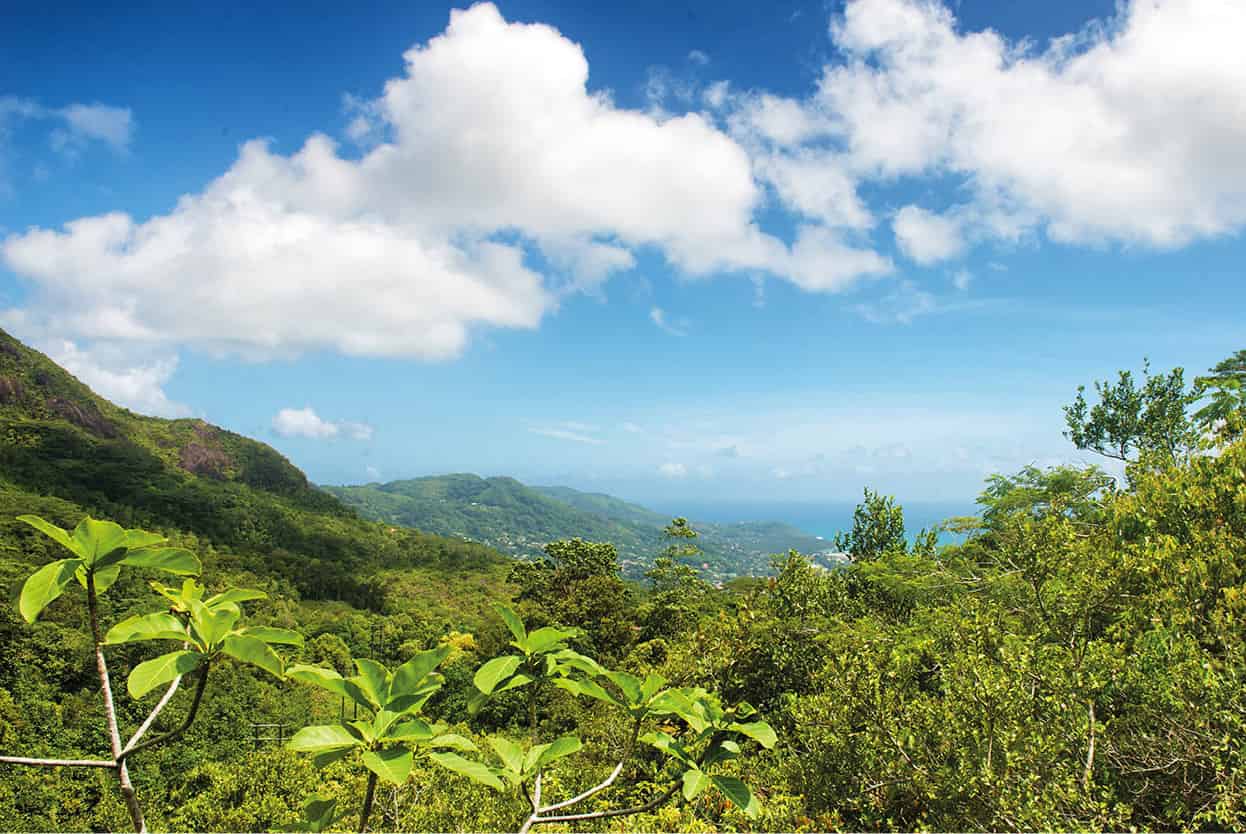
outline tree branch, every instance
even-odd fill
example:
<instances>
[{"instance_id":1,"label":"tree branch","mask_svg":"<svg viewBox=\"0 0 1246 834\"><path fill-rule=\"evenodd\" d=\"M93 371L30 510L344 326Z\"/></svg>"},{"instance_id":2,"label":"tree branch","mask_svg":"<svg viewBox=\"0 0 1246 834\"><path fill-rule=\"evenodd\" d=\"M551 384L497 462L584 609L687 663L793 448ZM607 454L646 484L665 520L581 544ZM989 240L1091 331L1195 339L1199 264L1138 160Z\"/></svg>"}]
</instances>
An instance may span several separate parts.
<instances>
[{"instance_id":1,"label":"tree branch","mask_svg":"<svg viewBox=\"0 0 1246 834\"><path fill-rule=\"evenodd\" d=\"M1089 734L1089 741L1087 754L1082 779L1082 785L1083 791L1089 791L1094 765L1096 741L1095 722L1095 707L1094 702L1092 699L1089 704L1088 716Z\"/></svg>"},{"instance_id":2,"label":"tree branch","mask_svg":"<svg viewBox=\"0 0 1246 834\"><path fill-rule=\"evenodd\" d=\"M154 717L154 713L131 741L129 745L118 755L118 760L123 761L135 753L170 741L178 737L188 730L197 715L206 687L211 662L205 662L200 669L192 703L181 725L165 734L137 744L135 740L139 738L144 730ZM172 687L166 697L171 697Z\"/></svg>"},{"instance_id":3,"label":"tree branch","mask_svg":"<svg viewBox=\"0 0 1246 834\"><path fill-rule=\"evenodd\" d=\"M113 769L118 765L114 761L89 759L83 760L61 759L48 759L8 756L0 756L0 763L30 766L61 767L97 767Z\"/></svg>"},{"instance_id":4,"label":"tree branch","mask_svg":"<svg viewBox=\"0 0 1246 834\"><path fill-rule=\"evenodd\" d=\"M97 670L100 680L110 747L115 763L120 791L137 833L146 834L146 826L144 816L122 755L122 747L117 723L115 705L112 694L110 678L103 650L103 640L99 619L97 597L93 570L87 569L86 574L86 586L89 618L94 644Z\"/></svg>"},{"instance_id":5,"label":"tree branch","mask_svg":"<svg viewBox=\"0 0 1246 834\"><path fill-rule=\"evenodd\" d=\"M601 783L570 799L544 807L539 809L539 813L543 813L561 809L578 803L610 787L620 774L625 764L632 756L641 728L641 720L637 719L634 725L633 731L627 747L621 759L609 776Z\"/></svg>"},{"instance_id":6,"label":"tree branch","mask_svg":"<svg viewBox=\"0 0 1246 834\"><path fill-rule=\"evenodd\" d=\"M676 780L664 793L642 805L619 809L611 809L599 811L544 817L533 820L533 824L571 822L583 820L608 818L642 813L655 809L671 799L680 788L680 781Z\"/></svg>"},{"instance_id":7,"label":"tree branch","mask_svg":"<svg viewBox=\"0 0 1246 834\"><path fill-rule=\"evenodd\" d=\"M180 685L183 676L179 675L171 683L169 687L140 727L136 730L124 747L123 751L132 749L146 732L150 729L156 718L170 701ZM183 644L184 651L187 644Z\"/></svg>"}]
</instances>

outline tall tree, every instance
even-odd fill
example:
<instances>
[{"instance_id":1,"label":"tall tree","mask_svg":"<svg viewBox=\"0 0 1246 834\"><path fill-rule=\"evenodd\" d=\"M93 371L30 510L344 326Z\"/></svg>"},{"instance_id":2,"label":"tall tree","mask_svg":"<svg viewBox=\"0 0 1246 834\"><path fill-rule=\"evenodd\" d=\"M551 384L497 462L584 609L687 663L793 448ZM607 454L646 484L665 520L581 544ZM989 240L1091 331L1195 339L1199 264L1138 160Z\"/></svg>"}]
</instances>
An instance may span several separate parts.
<instances>
[{"instance_id":1,"label":"tall tree","mask_svg":"<svg viewBox=\"0 0 1246 834\"><path fill-rule=\"evenodd\" d=\"M1092 451L1105 457L1128 463L1145 454L1159 454L1170 460L1187 453L1197 442L1197 431L1187 416L1187 409L1196 398L1185 386L1183 368L1176 368L1167 374L1151 375L1149 361L1144 360L1142 385L1137 385L1131 371L1120 371L1116 382L1098 381L1093 384L1099 401L1092 406L1086 401L1085 386L1079 386L1074 402L1064 409L1067 428L1065 435L1079 449Z\"/></svg>"}]
</instances>

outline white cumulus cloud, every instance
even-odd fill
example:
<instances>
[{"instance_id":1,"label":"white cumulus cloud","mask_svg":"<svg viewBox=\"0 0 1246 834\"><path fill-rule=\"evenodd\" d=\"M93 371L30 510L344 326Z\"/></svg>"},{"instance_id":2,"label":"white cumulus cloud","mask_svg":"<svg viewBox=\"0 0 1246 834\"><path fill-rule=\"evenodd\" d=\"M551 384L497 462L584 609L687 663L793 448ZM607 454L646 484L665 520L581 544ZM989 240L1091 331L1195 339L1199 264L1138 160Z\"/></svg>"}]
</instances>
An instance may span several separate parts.
<instances>
[{"instance_id":1,"label":"white cumulus cloud","mask_svg":"<svg viewBox=\"0 0 1246 834\"><path fill-rule=\"evenodd\" d=\"M300 409L286 408L280 410L272 419L272 426L278 434L288 437L301 437L315 439L329 439L342 436L361 441L371 440L374 430L369 424L346 421L336 422L324 420L309 406Z\"/></svg>"},{"instance_id":2,"label":"white cumulus cloud","mask_svg":"<svg viewBox=\"0 0 1246 834\"><path fill-rule=\"evenodd\" d=\"M163 386L170 380L178 365L176 357L135 363L133 358L122 353L105 349L87 350L72 341L60 340L42 345L50 357L98 394L109 400L140 413L170 418L185 417L191 414L190 407L169 399Z\"/></svg>"},{"instance_id":3,"label":"white cumulus cloud","mask_svg":"<svg viewBox=\"0 0 1246 834\"><path fill-rule=\"evenodd\" d=\"M199 192L185 195L170 212L142 220L118 211L10 236L0 246L0 260L32 285L28 324L69 337L139 342L155 350L189 346L212 353L262 359L326 348L353 355L442 359L457 356L478 328L536 328L567 288L589 286L633 265L635 247L656 246L677 269L693 277L726 271L767 272L810 289L831 290L888 267L879 257L823 230L802 234L793 247L762 231L755 220L764 196L746 148L700 113L666 116L625 109L589 87L589 66L581 48L548 25L507 22L493 4L483 3L452 14L444 33L406 51L404 74L388 81L376 100L348 99L349 135L367 149L360 158L344 157L330 138L316 133L288 157L259 140L245 143L235 164ZM125 124L110 111L86 108L65 112L66 123L79 132L116 145L127 137ZM528 264L534 247L556 271L542 276Z\"/></svg>"},{"instance_id":4,"label":"white cumulus cloud","mask_svg":"<svg viewBox=\"0 0 1246 834\"><path fill-rule=\"evenodd\" d=\"M914 205L908 205L899 210L893 219L893 231L899 248L909 257L920 264L927 265L953 257L960 253L964 247L959 225L955 220L933 213Z\"/></svg>"},{"instance_id":5,"label":"white cumulus cloud","mask_svg":"<svg viewBox=\"0 0 1246 834\"><path fill-rule=\"evenodd\" d=\"M1239 229L1246 221L1246 51L1241 48L1240 33L1246 30L1246 4L1224 0L1123 0L1115 18L1050 42L1044 49L1009 41L994 31L960 32L949 8L931 0L852 0L832 27L835 43L847 56L846 62L826 68L808 108L823 117L846 150L853 170L866 177L949 175L962 177L974 196L966 211L985 234L1009 237L1034 227L1061 241L1116 241L1166 247Z\"/></svg>"}]
</instances>

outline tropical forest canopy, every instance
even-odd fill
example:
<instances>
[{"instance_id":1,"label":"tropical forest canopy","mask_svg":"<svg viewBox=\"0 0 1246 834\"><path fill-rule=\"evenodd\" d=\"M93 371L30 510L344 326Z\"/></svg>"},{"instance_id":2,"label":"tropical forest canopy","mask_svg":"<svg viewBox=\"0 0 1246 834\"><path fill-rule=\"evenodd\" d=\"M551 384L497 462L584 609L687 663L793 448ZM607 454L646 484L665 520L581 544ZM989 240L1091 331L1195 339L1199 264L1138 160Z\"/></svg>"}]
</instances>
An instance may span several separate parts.
<instances>
[{"instance_id":1,"label":"tropical forest canopy","mask_svg":"<svg viewBox=\"0 0 1246 834\"><path fill-rule=\"evenodd\" d=\"M906 529L902 505L869 491L836 545L852 559L829 571L795 551L774 555L769 577L739 577L717 588L699 575L697 525L675 518L653 539L642 579L625 577L614 541L595 541L597 530L545 543L539 558L516 561L487 546L366 519L308 481L272 448L198 421L142 418L102 400L41 355L0 333L0 580L9 591L0 622L0 830L157 830L790 830L1243 829L1246 816L1246 474L1246 350L1190 381L1181 371L1121 375L1073 395L1065 414L1070 443L1123 467L1123 477L1092 467L1027 468L987 479L974 517L947 520L957 544Z\"/></svg>"}]
</instances>

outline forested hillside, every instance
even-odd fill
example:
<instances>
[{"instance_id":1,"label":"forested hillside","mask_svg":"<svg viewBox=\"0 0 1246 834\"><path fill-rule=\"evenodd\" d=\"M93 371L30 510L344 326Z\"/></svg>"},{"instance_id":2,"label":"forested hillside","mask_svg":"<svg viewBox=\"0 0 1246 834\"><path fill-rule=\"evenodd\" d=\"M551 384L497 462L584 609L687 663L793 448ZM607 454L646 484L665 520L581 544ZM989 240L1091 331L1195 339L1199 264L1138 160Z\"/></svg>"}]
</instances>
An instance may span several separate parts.
<instances>
[{"instance_id":1,"label":"forested hillside","mask_svg":"<svg viewBox=\"0 0 1246 834\"><path fill-rule=\"evenodd\" d=\"M547 542L574 537L614 543L625 577L640 580L663 545L663 528L669 519L648 509L605 494L581 492L567 487L527 486L510 477L483 478L470 474L450 474L359 486L329 486L323 488L368 518L484 543L505 553L526 558L538 558ZM737 577L770 573L769 554L794 549L808 554L829 550L831 544L784 523L760 521L729 524L692 521L699 534L699 551L689 563L705 580L718 583Z\"/></svg>"},{"instance_id":2,"label":"forested hillside","mask_svg":"<svg viewBox=\"0 0 1246 834\"><path fill-rule=\"evenodd\" d=\"M695 524L667 526L643 585L623 579L611 544L553 541L536 562L509 563L485 548L360 520L266 447L197 422L143 419L100 400L39 355L6 338L0 356L3 433L0 577L9 592L0 623L0 830L125 830L133 824L109 749L94 652L107 658L123 737L136 730L180 668L187 680L151 727L158 744L125 760L151 830L535 830L1036 830L1041 829L1242 830L1246 820L1246 418L1246 350L1190 383L1180 371L1137 379L1128 373L1075 397L1066 412L1069 439L1080 449L1125 462L1122 480L1091 467L1029 468L987 479L976 517L954 520L963 544L909 536L899 504L871 493L840 541L852 560L840 570L821 570L797 552L774 556L774 576L712 587L684 564L697 558ZM150 538L95 524L72 536L14 518L33 513L71 530L87 512L162 533L178 551L147 551ZM149 589L193 562L204 583ZM93 760L96 766L28 767L15 757ZM115 584L95 592L74 582L74 567ZM88 625L96 615L108 637L97 642ZM77 552L66 571L49 567Z\"/></svg>"}]
</instances>

